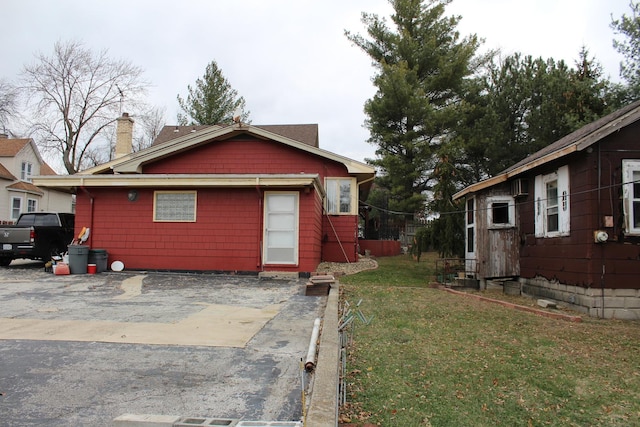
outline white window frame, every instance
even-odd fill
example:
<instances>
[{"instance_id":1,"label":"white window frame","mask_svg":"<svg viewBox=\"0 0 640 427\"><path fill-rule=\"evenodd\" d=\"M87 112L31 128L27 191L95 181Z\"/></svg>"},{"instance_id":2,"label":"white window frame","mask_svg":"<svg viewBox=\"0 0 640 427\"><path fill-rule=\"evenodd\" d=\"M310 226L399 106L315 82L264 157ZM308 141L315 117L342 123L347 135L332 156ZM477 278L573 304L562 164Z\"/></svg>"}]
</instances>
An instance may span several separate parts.
<instances>
[{"instance_id":1,"label":"white window frame","mask_svg":"<svg viewBox=\"0 0 640 427\"><path fill-rule=\"evenodd\" d=\"M466 232L465 235L465 272L475 272L476 270L476 225L476 215L477 205L476 207L477 200L475 197L471 197L466 200L465 217Z\"/></svg>"},{"instance_id":2,"label":"white window frame","mask_svg":"<svg viewBox=\"0 0 640 427\"><path fill-rule=\"evenodd\" d=\"M561 167L553 173L535 176L534 197L535 227L535 236L549 238L566 236L570 236L570 203L569 180L569 167L566 165ZM547 199L547 185L554 182L558 183L557 184L558 230L550 231L548 222L547 209L552 206Z\"/></svg>"},{"instance_id":3,"label":"white window frame","mask_svg":"<svg viewBox=\"0 0 640 427\"><path fill-rule=\"evenodd\" d=\"M487 197L487 212L488 228L490 229L511 228L515 227L515 202L513 197L507 196L496 196L492 197ZM493 205L496 203L503 203L507 204L508 214L508 223L494 223L493 212L494 214Z\"/></svg>"},{"instance_id":4,"label":"white window frame","mask_svg":"<svg viewBox=\"0 0 640 427\"><path fill-rule=\"evenodd\" d=\"M20 197L12 197L11 199L10 216L11 220L16 221L19 217L22 212L22 198ZM18 205L16 208L16 200Z\"/></svg>"},{"instance_id":5,"label":"white window frame","mask_svg":"<svg viewBox=\"0 0 640 427\"><path fill-rule=\"evenodd\" d=\"M38 207L38 203L37 199L29 198L27 200L27 212L37 212Z\"/></svg>"},{"instance_id":6,"label":"white window frame","mask_svg":"<svg viewBox=\"0 0 640 427\"><path fill-rule=\"evenodd\" d=\"M153 222L196 222L197 204L197 191L154 191L153 218Z\"/></svg>"},{"instance_id":7,"label":"white window frame","mask_svg":"<svg viewBox=\"0 0 640 427\"><path fill-rule=\"evenodd\" d=\"M358 189L356 179L348 177L332 177L325 179L325 188L326 192L325 209L329 215L357 215L357 211L358 207L357 202L357 191ZM346 185L347 181L349 184L349 190L350 194L346 195L341 194L341 183ZM348 209L342 209L341 197L348 197L349 201Z\"/></svg>"},{"instance_id":8,"label":"white window frame","mask_svg":"<svg viewBox=\"0 0 640 427\"><path fill-rule=\"evenodd\" d=\"M634 173L636 174L640 173L640 159L622 159L623 185L623 208L624 218L625 234L630 235L640 235L640 224L634 224L634 218L636 215L640 215L640 212L636 212L636 209L640 209L640 194L636 195L634 193Z\"/></svg>"},{"instance_id":9,"label":"white window frame","mask_svg":"<svg viewBox=\"0 0 640 427\"><path fill-rule=\"evenodd\" d=\"M21 166L21 180L23 181L32 182L33 164L27 161L22 161Z\"/></svg>"}]
</instances>

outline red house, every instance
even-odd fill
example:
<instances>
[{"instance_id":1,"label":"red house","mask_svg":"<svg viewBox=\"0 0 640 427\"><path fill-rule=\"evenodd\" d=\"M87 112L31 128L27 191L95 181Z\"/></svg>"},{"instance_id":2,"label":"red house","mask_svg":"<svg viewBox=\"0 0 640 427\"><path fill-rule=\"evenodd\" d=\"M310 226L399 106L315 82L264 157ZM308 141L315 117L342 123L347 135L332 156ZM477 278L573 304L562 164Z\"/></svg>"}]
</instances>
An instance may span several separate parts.
<instances>
[{"instance_id":1,"label":"red house","mask_svg":"<svg viewBox=\"0 0 640 427\"><path fill-rule=\"evenodd\" d=\"M166 127L151 147L131 154L131 133L133 122L126 113L119 118L115 160L74 175L35 178L37 185L53 188L72 188L76 194L76 223L79 230L87 226L91 231L87 244L92 248L107 249L109 261L120 260L130 269L238 272L280 271L304 273L313 272L321 261L352 262L357 260L358 205L367 195L375 174L373 167L318 148L318 125L253 126L240 123L226 126Z\"/></svg>"}]
</instances>

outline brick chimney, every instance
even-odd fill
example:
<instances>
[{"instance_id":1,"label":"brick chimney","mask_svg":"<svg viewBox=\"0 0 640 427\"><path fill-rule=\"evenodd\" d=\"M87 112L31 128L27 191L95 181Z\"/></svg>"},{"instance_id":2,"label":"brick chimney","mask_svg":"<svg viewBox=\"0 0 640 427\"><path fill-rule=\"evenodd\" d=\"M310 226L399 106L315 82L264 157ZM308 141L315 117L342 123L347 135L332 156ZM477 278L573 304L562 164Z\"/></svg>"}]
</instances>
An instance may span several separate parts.
<instances>
[{"instance_id":1,"label":"brick chimney","mask_svg":"<svg viewBox=\"0 0 640 427\"><path fill-rule=\"evenodd\" d=\"M128 113L122 113L122 116L117 119L116 143L115 150L115 158L117 158L130 154L132 151L133 128L134 120L130 118Z\"/></svg>"}]
</instances>

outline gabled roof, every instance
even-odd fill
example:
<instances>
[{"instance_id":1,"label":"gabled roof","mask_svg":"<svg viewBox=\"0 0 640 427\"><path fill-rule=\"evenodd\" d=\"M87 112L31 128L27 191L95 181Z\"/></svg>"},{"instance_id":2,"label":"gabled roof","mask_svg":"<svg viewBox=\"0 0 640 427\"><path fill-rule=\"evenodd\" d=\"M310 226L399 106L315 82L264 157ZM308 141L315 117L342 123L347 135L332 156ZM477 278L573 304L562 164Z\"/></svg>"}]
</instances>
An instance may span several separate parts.
<instances>
[{"instance_id":1,"label":"gabled roof","mask_svg":"<svg viewBox=\"0 0 640 427\"><path fill-rule=\"evenodd\" d=\"M143 165L208 143L214 140L226 140L244 134L248 134L261 139L270 140L343 164L349 173L356 175L360 179L374 178L375 169L369 165L344 157L277 133L271 131L272 126L241 125L217 126L211 126L152 146L144 150L124 156L106 163L79 173L83 175L92 175L111 171L122 174L137 174L141 173ZM273 126L273 130L294 130L295 125ZM317 131L317 125L301 125L305 126L313 126ZM301 132L297 134L300 136L305 132ZM307 138L312 134L306 133Z\"/></svg>"},{"instance_id":2,"label":"gabled roof","mask_svg":"<svg viewBox=\"0 0 640 427\"><path fill-rule=\"evenodd\" d=\"M614 112L581 128L553 143L534 153L495 176L471 185L452 196L454 200L461 198L467 194L491 187L532 169L575 152L584 150L611 134L635 122L640 120L640 100Z\"/></svg>"},{"instance_id":3,"label":"gabled roof","mask_svg":"<svg viewBox=\"0 0 640 427\"><path fill-rule=\"evenodd\" d=\"M319 147L318 124L290 124L288 125L256 125L255 127L298 141L317 148ZM228 126L220 125L199 125L183 126L167 125L162 128L152 145L155 146L177 138L209 128L221 129Z\"/></svg>"},{"instance_id":4,"label":"gabled roof","mask_svg":"<svg viewBox=\"0 0 640 427\"><path fill-rule=\"evenodd\" d=\"M0 138L0 157L13 157L21 151L32 139L18 139Z\"/></svg>"},{"instance_id":5,"label":"gabled roof","mask_svg":"<svg viewBox=\"0 0 640 427\"><path fill-rule=\"evenodd\" d=\"M0 138L0 157L14 157L28 145L30 145L32 150L41 164L43 162L38 149L33 139L29 138L22 138L14 139L4 138Z\"/></svg>"},{"instance_id":6,"label":"gabled roof","mask_svg":"<svg viewBox=\"0 0 640 427\"><path fill-rule=\"evenodd\" d=\"M44 192L36 186L35 185L28 182L23 181L19 181L5 187L8 189L13 190L23 191L42 195Z\"/></svg>"}]
</instances>

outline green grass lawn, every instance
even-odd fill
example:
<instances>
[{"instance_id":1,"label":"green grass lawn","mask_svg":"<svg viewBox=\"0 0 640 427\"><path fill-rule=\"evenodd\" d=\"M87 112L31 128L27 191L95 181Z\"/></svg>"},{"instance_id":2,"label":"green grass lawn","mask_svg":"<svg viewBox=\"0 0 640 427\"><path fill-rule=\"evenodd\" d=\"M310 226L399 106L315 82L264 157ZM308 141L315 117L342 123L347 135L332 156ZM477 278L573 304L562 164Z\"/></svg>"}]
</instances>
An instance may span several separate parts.
<instances>
[{"instance_id":1,"label":"green grass lawn","mask_svg":"<svg viewBox=\"0 0 640 427\"><path fill-rule=\"evenodd\" d=\"M355 322L347 363L348 402L341 410L341 421L365 422L388 426L640 426L640 323L593 319L584 316L581 324L550 319L430 288L428 284L434 280L434 254L424 255L419 263L406 256L379 258L379 269L340 278L344 299L352 303L362 300L360 308L367 317L375 316L370 325Z\"/></svg>"}]
</instances>

